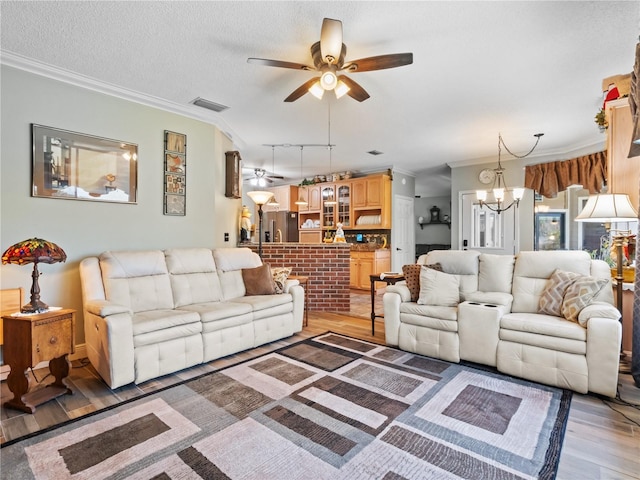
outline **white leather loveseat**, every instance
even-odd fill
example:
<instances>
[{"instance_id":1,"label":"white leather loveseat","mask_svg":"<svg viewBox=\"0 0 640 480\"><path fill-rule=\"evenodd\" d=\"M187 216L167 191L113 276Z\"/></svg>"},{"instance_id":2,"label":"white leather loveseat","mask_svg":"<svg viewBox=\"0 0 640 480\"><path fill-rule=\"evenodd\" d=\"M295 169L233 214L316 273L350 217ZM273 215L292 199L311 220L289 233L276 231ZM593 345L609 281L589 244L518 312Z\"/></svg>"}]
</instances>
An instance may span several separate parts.
<instances>
[{"instance_id":1,"label":"white leather loveseat","mask_svg":"<svg viewBox=\"0 0 640 480\"><path fill-rule=\"evenodd\" d=\"M609 266L601 260L592 260L585 251L549 251L521 252L515 256L481 254L476 251L431 251L418 259L418 263L437 268L420 267L420 299L412 302L410 288L403 282L388 287L383 299L384 307L386 343L402 349L453 362L465 360L497 367L500 372L582 393L593 392L612 397L616 396L621 339L620 314L614 306ZM556 282L564 275L578 280L572 289L562 290L567 286ZM550 314L540 304L543 297L562 310ZM588 281L599 286L590 291L581 284Z\"/></svg>"},{"instance_id":2,"label":"white leather loveseat","mask_svg":"<svg viewBox=\"0 0 640 480\"><path fill-rule=\"evenodd\" d=\"M247 296L242 271L262 266L261 258L248 248L186 248L164 250L106 252L97 257L86 258L80 263L86 345L89 360L107 384L113 389L133 382L138 383L289 336L302 329L304 291L296 280L287 280L282 294Z\"/></svg>"}]
</instances>

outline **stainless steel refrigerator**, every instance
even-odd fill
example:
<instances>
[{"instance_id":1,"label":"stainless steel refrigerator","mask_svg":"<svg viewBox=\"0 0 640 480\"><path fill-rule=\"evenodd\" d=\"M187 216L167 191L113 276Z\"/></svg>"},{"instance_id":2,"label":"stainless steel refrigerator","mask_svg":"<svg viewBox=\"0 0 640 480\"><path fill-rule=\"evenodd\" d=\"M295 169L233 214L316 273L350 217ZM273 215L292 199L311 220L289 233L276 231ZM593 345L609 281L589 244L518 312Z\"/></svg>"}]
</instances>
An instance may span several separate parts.
<instances>
[{"instance_id":1,"label":"stainless steel refrigerator","mask_svg":"<svg viewBox=\"0 0 640 480\"><path fill-rule=\"evenodd\" d=\"M265 212L263 215L263 241L278 242L299 242L298 227L298 212L279 211L277 212Z\"/></svg>"}]
</instances>

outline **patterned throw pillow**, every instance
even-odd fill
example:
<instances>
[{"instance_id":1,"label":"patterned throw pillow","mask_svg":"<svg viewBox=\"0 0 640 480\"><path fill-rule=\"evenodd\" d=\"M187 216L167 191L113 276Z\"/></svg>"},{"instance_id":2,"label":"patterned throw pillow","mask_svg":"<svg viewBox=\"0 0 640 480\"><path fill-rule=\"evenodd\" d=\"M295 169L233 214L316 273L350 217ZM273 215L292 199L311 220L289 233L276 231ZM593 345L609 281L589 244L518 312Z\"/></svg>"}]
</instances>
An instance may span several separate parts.
<instances>
[{"instance_id":1,"label":"patterned throw pillow","mask_svg":"<svg viewBox=\"0 0 640 480\"><path fill-rule=\"evenodd\" d=\"M420 292L420 273L423 266L439 271L442 271L442 266L438 263L430 265L410 264L402 267L403 274L407 286L411 294L411 302L417 302Z\"/></svg>"},{"instance_id":2,"label":"patterned throw pillow","mask_svg":"<svg viewBox=\"0 0 640 480\"><path fill-rule=\"evenodd\" d=\"M290 274L292 269L288 267L277 267L271 269L275 286L276 293L279 294L284 293L285 283L287 279Z\"/></svg>"},{"instance_id":3,"label":"patterned throw pillow","mask_svg":"<svg viewBox=\"0 0 640 480\"><path fill-rule=\"evenodd\" d=\"M580 275L576 273L564 271L556 269L550 277L544 290L539 300L538 313L540 313L557 316L562 316L562 308L564 296L567 289Z\"/></svg>"},{"instance_id":4,"label":"patterned throw pillow","mask_svg":"<svg viewBox=\"0 0 640 480\"><path fill-rule=\"evenodd\" d=\"M567 288L562 305L562 316L571 321L577 322L580 311L585 307L590 304L593 298L608 284L608 280L585 276L580 276Z\"/></svg>"}]
</instances>

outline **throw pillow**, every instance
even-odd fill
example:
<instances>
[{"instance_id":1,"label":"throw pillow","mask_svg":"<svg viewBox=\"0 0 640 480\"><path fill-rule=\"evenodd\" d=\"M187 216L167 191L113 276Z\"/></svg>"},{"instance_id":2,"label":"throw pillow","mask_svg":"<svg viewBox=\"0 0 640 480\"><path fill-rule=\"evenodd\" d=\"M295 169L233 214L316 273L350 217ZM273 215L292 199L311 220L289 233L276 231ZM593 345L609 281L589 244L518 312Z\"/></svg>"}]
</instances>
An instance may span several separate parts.
<instances>
[{"instance_id":1,"label":"throw pillow","mask_svg":"<svg viewBox=\"0 0 640 480\"><path fill-rule=\"evenodd\" d=\"M580 275L576 273L555 269L548 281L546 286L539 300L538 313L540 313L557 316L562 316L562 306L564 297L567 289Z\"/></svg>"},{"instance_id":2,"label":"throw pillow","mask_svg":"<svg viewBox=\"0 0 640 480\"><path fill-rule=\"evenodd\" d=\"M411 302L417 302L420 291L420 273L423 265L417 264L410 264L402 267L403 274L407 286L411 294ZM438 263L430 265L425 265L425 267L440 271L442 271L442 266Z\"/></svg>"},{"instance_id":3,"label":"throw pillow","mask_svg":"<svg viewBox=\"0 0 640 480\"><path fill-rule=\"evenodd\" d=\"M589 304L596 295L601 291L604 286L608 284L608 280L585 276L580 276L567 288L562 305L562 316L571 321L577 322L580 311Z\"/></svg>"},{"instance_id":4,"label":"throw pillow","mask_svg":"<svg viewBox=\"0 0 640 480\"><path fill-rule=\"evenodd\" d=\"M285 283L287 279L290 274L292 269L288 267L277 267L272 269L272 274L275 285L275 290L277 294L284 293L285 287Z\"/></svg>"},{"instance_id":5,"label":"throw pillow","mask_svg":"<svg viewBox=\"0 0 640 480\"><path fill-rule=\"evenodd\" d=\"M264 265L254 268L250 268L242 269L242 275L247 296L260 295L270 295L276 292L273 278L269 264L262 264Z\"/></svg>"},{"instance_id":6,"label":"throw pillow","mask_svg":"<svg viewBox=\"0 0 640 480\"><path fill-rule=\"evenodd\" d=\"M448 274L426 267L421 270L420 279L420 291L417 303L422 305L445 306L457 306L460 300L459 285L459 281L457 276Z\"/></svg>"}]
</instances>

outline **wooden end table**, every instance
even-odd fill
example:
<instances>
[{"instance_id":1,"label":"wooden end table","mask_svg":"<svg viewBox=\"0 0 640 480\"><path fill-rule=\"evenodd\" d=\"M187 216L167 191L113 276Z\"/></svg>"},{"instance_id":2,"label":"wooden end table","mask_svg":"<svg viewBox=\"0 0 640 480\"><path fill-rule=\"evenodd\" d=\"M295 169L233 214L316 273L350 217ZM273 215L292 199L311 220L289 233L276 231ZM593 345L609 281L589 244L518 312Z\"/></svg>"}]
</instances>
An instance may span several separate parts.
<instances>
[{"instance_id":1,"label":"wooden end table","mask_svg":"<svg viewBox=\"0 0 640 480\"><path fill-rule=\"evenodd\" d=\"M375 288L375 282L383 282L387 284L394 284L405 279L402 274L385 274L383 278L381 278L382 274L378 273L379 274L371 274L370 277L371 299L371 313L372 331L372 335L376 334L375 333L375 318L384 318L384 315L375 315L375 297L376 293Z\"/></svg>"},{"instance_id":2,"label":"wooden end table","mask_svg":"<svg viewBox=\"0 0 640 480\"><path fill-rule=\"evenodd\" d=\"M303 326L308 326L308 288L309 280L308 276L301 276L291 275L287 278L294 280L298 280L300 285L302 286L305 291L304 293L305 297L304 302L304 317Z\"/></svg>"},{"instance_id":3,"label":"wooden end table","mask_svg":"<svg viewBox=\"0 0 640 480\"><path fill-rule=\"evenodd\" d=\"M12 399L5 402L5 406L29 413L34 413L38 405L64 394L72 394L72 390L68 387L66 378L69 374L70 366L68 355L74 352L75 310L61 309L33 315L3 316L4 352L4 360L11 368L7 381L8 388L15 395ZM45 387L29 392L33 382L28 370L49 359L49 369L55 380Z\"/></svg>"}]
</instances>

